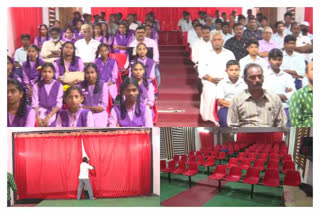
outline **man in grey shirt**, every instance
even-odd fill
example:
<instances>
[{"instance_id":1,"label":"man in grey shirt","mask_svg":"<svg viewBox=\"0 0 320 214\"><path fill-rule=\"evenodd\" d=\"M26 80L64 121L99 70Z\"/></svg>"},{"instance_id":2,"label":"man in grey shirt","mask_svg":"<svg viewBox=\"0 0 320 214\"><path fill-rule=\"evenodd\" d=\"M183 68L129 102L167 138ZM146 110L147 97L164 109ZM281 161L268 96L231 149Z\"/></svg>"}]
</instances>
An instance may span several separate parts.
<instances>
[{"instance_id":1,"label":"man in grey shirt","mask_svg":"<svg viewBox=\"0 0 320 214\"><path fill-rule=\"evenodd\" d=\"M248 85L248 89L246 89L242 92L232 98L231 105L230 105L227 118L227 122L228 126L233 127L285 127L287 120L285 112L282 106L282 102L278 95L272 93L262 88L263 83L264 79L263 74L263 70L258 64L252 63L246 66L244 70L244 82Z\"/></svg>"}]
</instances>

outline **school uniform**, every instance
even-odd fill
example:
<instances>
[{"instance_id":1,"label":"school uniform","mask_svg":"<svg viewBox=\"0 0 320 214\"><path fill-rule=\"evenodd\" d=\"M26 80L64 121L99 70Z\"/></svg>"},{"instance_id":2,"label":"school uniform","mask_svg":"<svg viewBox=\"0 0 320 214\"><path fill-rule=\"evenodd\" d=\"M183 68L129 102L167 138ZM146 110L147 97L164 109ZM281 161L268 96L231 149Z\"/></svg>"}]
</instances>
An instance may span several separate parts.
<instances>
[{"instance_id":1,"label":"school uniform","mask_svg":"<svg viewBox=\"0 0 320 214\"><path fill-rule=\"evenodd\" d=\"M80 107L78 111L73 115L71 113L68 109L62 110L59 111L56 122L56 127L94 127L94 121L92 112L88 109L83 109Z\"/></svg>"},{"instance_id":2,"label":"school uniform","mask_svg":"<svg viewBox=\"0 0 320 214\"><path fill-rule=\"evenodd\" d=\"M50 39L49 35L47 39L47 37L44 37L36 36L34 40L34 45L36 45L38 47L43 46L43 44L45 41L49 41Z\"/></svg>"},{"instance_id":3,"label":"school uniform","mask_svg":"<svg viewBox=\"0 0 320 214\"><path fill-rule=\"evenodd\" d=\"M109 57L105 63L101 58L96 58L94 62L97 65L99 73L100 79L107 83L112 81L115 83L109 86L109 91L112 98L115 99L117 95L118 91L117 86L118 74L119 70L118 65L116 60Z\"/></svg>"},{"instance_id":4,"label":"school uniform","mask_svg":"<svg viewBox=\"0 0 320 214\"><path fill-rule=\"evenodd\" d=\"M80 57L76 56L74 65L72 65L70 61L70 63L65 63L65 65L61 65L61 61L60 58L58 59L54 62L55 72L55 78L58 79L59 77L64 75L65 71L65 66L67 67L70 72L83 71L84 69L84 64Z\"/></svg>"},{"instance_id":5,"label":"school uniform","mask_svg":"<svg viewBox=\"0 0 320 214\"><path fill-rule=\"evenodd\" d=\"M236 95L246 89L247 89L247 86L243 79L244 78L239 77L236 83L232 83L229 77L226 77L218 83L217 88L216 100L217 99L221 99L229 101L231 101L234 95ZM221 107L220 105L218 112L219 123L221 127L227 127L227 120L228 108L226 107Z\"/></svg>"},{"instance_id":6,"label":"school uniform","mask_svg":"<svg viewBox=\"0 0 320 214\"><path fill-rule=\"evenodd\" d=\"M120 34L119 31L117 31L114 36L112 45L124 46L127 47L131 42L133 39L133 35L128 32L125 34ZM127 50L122 50L118 48L112 50L113 53L126 53L127 55Z\"/></svg>"},{"instance_id":7,"label":"school uniform","mask_svg":"<svg viewBox=\"0 0 320 214\"><path fill-rule=\"evenodd\" d=\"M153 84L152 85L151 81L147 81L147 86L144 85L143 82L140 84L140 99L141 103L145 104L146 105L150 105L150 107L153 107L155 98L154 96L154 92L155 90Z\"/></svg>"},{"instance_id":8,"label":"school uniform","mask_svg":"<svg viewBox=\"0 0 320 214\"><path fill-rule=\"evenodd\" d=\"M58 107L59 109L62 107L63 97L63 89L62 84L58 81L53 79L51 83L47 84L46 84L42 81L38 82L33 86L32 101L32 107L34 108L38 108L39 112L39 116L42 120L43 119L52 111L54 107ZM49 119L48 126L55 126L56 114Z\"/></svg>"},{"instance_id":9,"label":"school uniform","mask_svg":"<svg viewBox=\"0 0 320 214\"><path fill-rule=\"evenodd\" d=\"M260 65L262 67L263 71L266 71L268 67L268 65L265 60L265 59L262 58L258 56L257 55L255 60L251 58L251 57L248 53L248 55L239 60L240 68L240 77L243 77L244 71L244 70L246 66L247 65L251 63L254 63Z\"/></svg>"},{"instance_id":10,"label":"school uniform","mask_svg":"<svg viewBox=\"0 0 320 214\"><path fill-rule=\"evenodd\" d=\"M137 58L137 61L142 62L145 67L146 71L146 75L147 79L149 79L153 80L155 77L155 61L153 59L146 57L145 59L139 58ZM129 77L133 76L132 75L131 67L130 66L129 73ZM134 63L133 61L132 64Z\"/></svg>"},{"instance_id":11,"label":"school uniform","mask_svg":"<svg viewBox=\"0 0 320 214\"><path fill-rule=\"evenodd\" d=\"M140 107L141 112L140 116L135 115L136 104L131 108L133 109L127 109L127 114L125 118L123 119L121 118L121 114L120 105L114 105L111 111L110 116L110 122L109 126L112 127L119 127L117 126L124 127L152 127L153 125L152 118L152 114L151 110L142 103L141 102Z\"/></svg>"},{"instance_id":12,"label":"school uniform","mask_svg":"<svg viewBox=\"0 0 320 214\"><path fill-rule=\"evenodd\" d=\"M108 106L108 85L102 80L100 80L99 85L100 86L100 90L96 93L94 93L95 85L88 85L88 89L85 89L84 84L85 83L81 83L80 85L82 89L86 90L85 94L86 93L83 105L92 107L95 106L99 106L103 107L103 111L98 113L93 113L92 111L94 123L94 127L107 127L108 121L108 114L106 110Z\"/></svg>"},{"instance_id":13,"label":"school uniform","mask_svg":"<svg viewBox=\"0 0 320 214\"><path fill-rule=\"evenodd\" d=\"M35 125L36 118L35 114L35 110L29 106L26 106L26 109L24 115L21 117L20 117L17 115L11 115L8 111L7 116L7 126L10 127L34 127Z\"/></svg>"},{"instance_id":14,"label":"school uniform","mask_svg":"<svg viewBox=\"0 0 320 214\"><path fill-rule=\"evenodd\" d=\"M38 78L40 74L38 70L37 71L37 67L42 65L43 64L45 63L43 61L40 57L38 60L38 66L36 66L36 60L35 62L31 62L30 60L30 64L29 68L27 65L27 61L23 62L23 66L22 64L23 69L22 72L23 76L23 80L24 84L30 84L31 88L33 86L38 79Z\"/></svg>"}]
</instances>

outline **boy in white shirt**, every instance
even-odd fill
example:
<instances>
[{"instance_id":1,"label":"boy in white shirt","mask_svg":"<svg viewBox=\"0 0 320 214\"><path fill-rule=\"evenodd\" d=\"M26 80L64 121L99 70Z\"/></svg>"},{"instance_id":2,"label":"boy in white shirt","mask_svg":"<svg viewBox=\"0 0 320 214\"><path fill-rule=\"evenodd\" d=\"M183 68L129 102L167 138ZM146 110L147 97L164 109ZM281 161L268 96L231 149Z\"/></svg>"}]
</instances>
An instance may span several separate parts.
<instances>
[{"instance_id":1,"label":"boy in white shirt","mask_svg":"<svg viewBox=\"0 0 320 214\"><path fill-rule=\"evenodd\" d=\"M227 127L227 119L228 109L231 103L233 96L241 92L245 89L247 88L247 86L244 81L242 77L239 77L240 71L240 67L239 63L235 60L229 60L226 65L226 71L228 75L229 76L225 78L218 83L217 88L217 93L216 98L219 106L218 115L220 127Z\"/></svg>"},{"instance_id":2,"label":"boy in white shirt","mask_svg":"<svg viewBox=\"0 0 320 214\"><path fill-rule=\"evenodd\" d=\"M78 190L77 199L80 200L81 194L84 187L87 189L89 194L90 200L95 200L94 196L93 198L93 193L89 179L89 170L91 170L95 169L94 166L89 165L88 163L88 159L87 157L83 157L83 161L80 165L79 181Z\"/></svg>"}]
</instances>

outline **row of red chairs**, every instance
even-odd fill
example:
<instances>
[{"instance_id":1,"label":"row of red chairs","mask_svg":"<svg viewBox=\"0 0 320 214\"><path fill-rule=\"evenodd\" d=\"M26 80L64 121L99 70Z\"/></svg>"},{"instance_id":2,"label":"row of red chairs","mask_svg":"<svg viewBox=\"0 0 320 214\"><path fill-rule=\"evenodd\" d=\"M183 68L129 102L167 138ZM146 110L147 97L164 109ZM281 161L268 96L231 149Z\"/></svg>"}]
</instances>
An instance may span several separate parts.
<instances>
[{"instance_id":1,"label":"row of red chairs","mask_svg":"<svg viewBox=\"0 0 320 214\"><path fill-rule=\"evenodd\" d=\"M213 174L209 178L219 181L219 192L221 192L221 180L223 179L227 181L234 182L240 182L242 175L242 171L240 167L232 167L227 175L226 169L226 165L217 165ZM279 171L272 169L267 169L261 184L265 186L276 187L280 186L280 182ZM254 185L258 184L260 180L260 172L257 168L249 167L246 174L242 182L252 185L251 192L251 198L253 198L253 193ZM298 171L288 171L285 176L283 181L283 185L296 186L300 185L301 181L300 172Z\"/></svg>"},{"instance_id":2,"label":"row of red chairs","mask_svg":"<svg viewBox=\"0 0 320 214\"><path fill-rule=\"evenodd\" d=\"M271 154L269 155L265 153L251 153L247 154L240 152L237 157L238 160L241 160L248 159L252 161L255 161L257 159L268 160L269 157L269 160L277 161L279 162L281 158L281 161L284 162L288 160L291 160L291 155L289 154L284 154L282 157L282 159L279 154Z\"/></svg>"}]
</instances>

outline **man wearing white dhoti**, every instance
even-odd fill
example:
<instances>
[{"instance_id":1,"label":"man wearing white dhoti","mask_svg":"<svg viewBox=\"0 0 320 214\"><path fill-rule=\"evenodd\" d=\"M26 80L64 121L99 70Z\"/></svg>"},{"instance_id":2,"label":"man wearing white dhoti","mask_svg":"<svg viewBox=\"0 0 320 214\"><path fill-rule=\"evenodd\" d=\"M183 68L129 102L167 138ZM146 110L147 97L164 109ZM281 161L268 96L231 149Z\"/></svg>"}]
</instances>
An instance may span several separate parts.
<instances>
[{"instance_id":1,"label":"man wearing white dhoti","mask_svg":"<svg viewBox=\"0 0 320 214\"><path fill-rule=\"evenodd\" d=\"M234 54L230 51L224 48L223 47L224 39L223 41L223 36L221 32L215 32L212 36L211 42L213 49L206 51L201 52L199 55L199 64L198 68L199 74L199 78L202 79L203 88L202 91L200 105L200 112L201 116L204 121L211 121L217 125L219 124L215 119L213 113L214 107L216 100L216 93L217 85L223 78L227 77L227 73L225 71L225 67L226 63L230 60L235 59Z\"/></svg>"}]
</instances>

